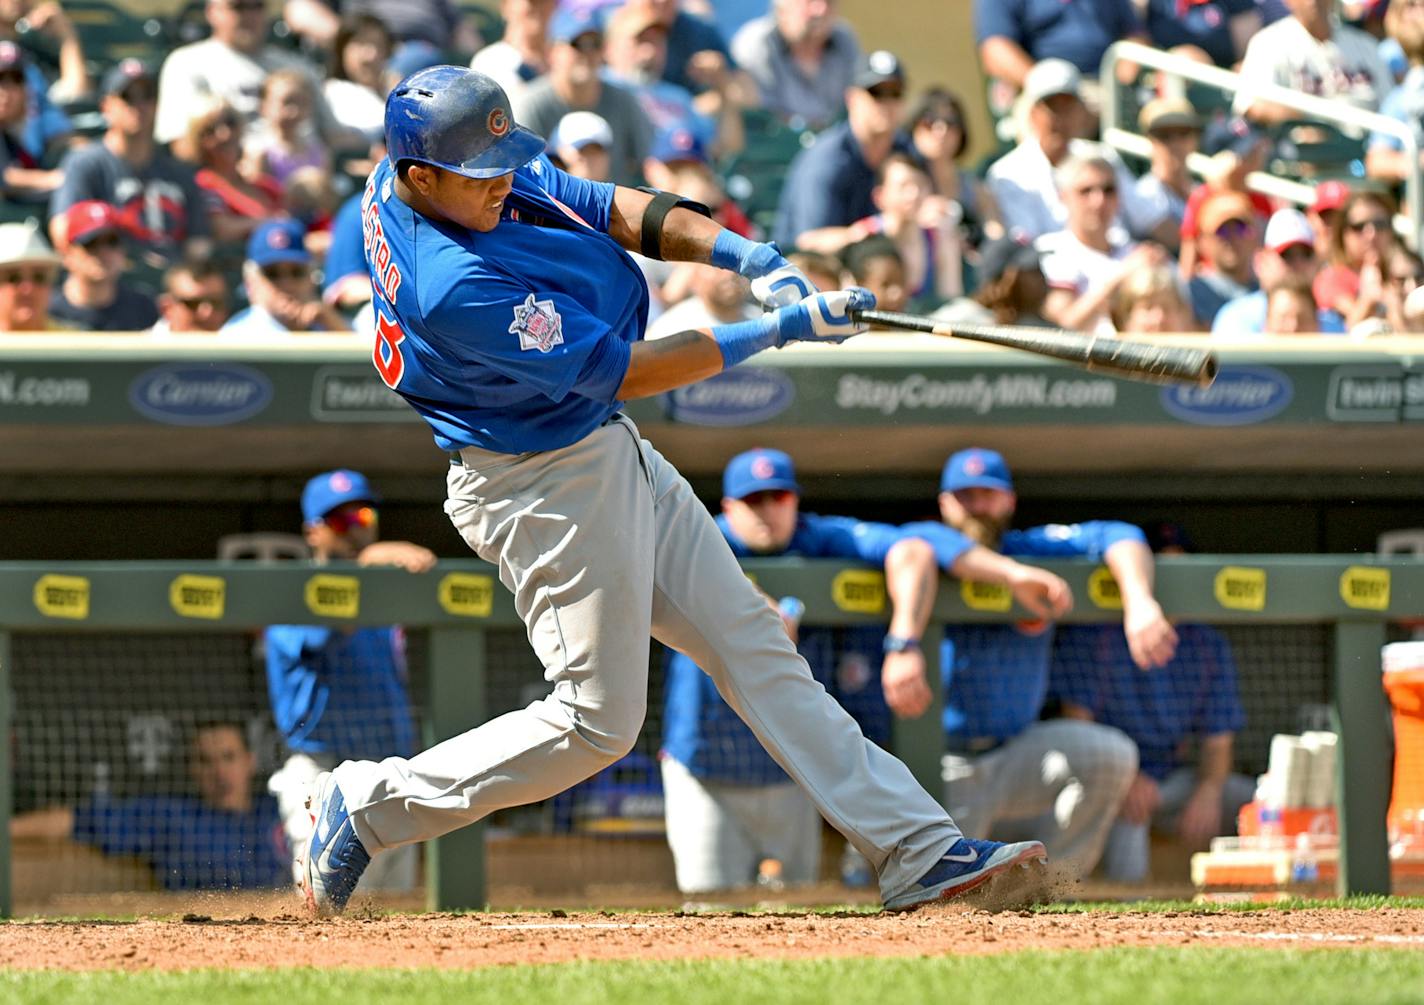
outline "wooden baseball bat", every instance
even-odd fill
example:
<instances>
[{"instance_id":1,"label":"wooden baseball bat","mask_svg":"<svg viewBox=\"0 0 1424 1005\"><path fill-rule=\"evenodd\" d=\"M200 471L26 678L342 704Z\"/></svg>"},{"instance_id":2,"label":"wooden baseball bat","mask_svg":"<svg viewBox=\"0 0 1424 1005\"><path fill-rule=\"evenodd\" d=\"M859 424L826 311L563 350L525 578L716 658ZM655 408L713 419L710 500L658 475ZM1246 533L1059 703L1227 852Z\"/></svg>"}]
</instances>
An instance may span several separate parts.
<instances>
[{"instance_id":1,"label":"wooden baseball bat","mask_svg":"<svg viewBox=\"0 0 1424 1005\"><path fill-rule=\"evenodd\" d=\"M937 321L927 317L881 310L852 311L851 315L854 320L875 326L907 330L988 343L1063 360L1086 370L1107 372L1122 377L1158 383L1184 383L1207 387L1215 380L1218 368L1216 356L1208 351L1189 347L1152 344L1111 337L1102 337L1058 329L1023 326L966 324Z\"/></svg>"}]
</instances>

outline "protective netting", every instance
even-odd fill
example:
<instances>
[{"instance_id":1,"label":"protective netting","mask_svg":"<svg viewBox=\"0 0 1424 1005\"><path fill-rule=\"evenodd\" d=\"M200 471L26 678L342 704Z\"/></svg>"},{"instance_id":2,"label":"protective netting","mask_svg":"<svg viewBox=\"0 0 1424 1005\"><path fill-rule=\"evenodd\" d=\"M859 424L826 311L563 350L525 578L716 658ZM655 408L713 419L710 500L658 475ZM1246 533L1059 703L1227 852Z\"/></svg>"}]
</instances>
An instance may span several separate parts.
<instances>
[{"instance_id":1,"label":"protective netting","mask_svg":"<svg viewBox=\"0 0 1424 1005\"><path fill-rule=\"evenodd\" d=\"M267 647L261 634L17 634L13 635L15 866L16 906L43 910L47 897L69 893L278 887L287 883L284 835L276 799L266 791L270 775L291 764L293 729L279 727L270 697ZM1105 667L1130 685L1122 694L1155 695L1187 704L1125 716L1109 700L1092 708L1093 717L1131 732L1146 726L1185 728L1181 744L1164 744L1148 730L1139 737L1161 784L1171 769L1197 764L1201 705L1220 705L1223 659L1234 669L1239 715L1200 720L1235 727L1231 771L1252 779L1266 768L1273 734L1329 728L1329 628L1321 625L1233 625L1190 630L1174 673L1211 682L1206 697L1188 687L1141 688L1157 672L1107 664L1127 651L1112 638L1121 628L1073 627L1044 646L1055 666L1038 718L1063 714L1063 699L1093 705L1090 686L1106 686ZM612 768L546 803L500 811L489 820L491 897L498 903L528 902L545 895L605 902L634 887L674 903L679 896L665 834L659 752L665 741L665 656L655 645L650 661L648 720L633 753ZM878 742L888 743L889 720L880 699L878 630L806 628L803 642L829 691L844 699ZM540 698L549 688L521 630L500 630L488 638L489 711L494 716ZM411 736L419 746L427 675L425 634L413 631L405 641ZM761 770L766 755L734 739L716 744L722 781L776 782ZM983 662L972 670L957 668L948 693L952 707L981 687L1000 693L1005 666ZM950 735L950 748L972 759L994 751L969 749L986 737L962 732ZM420 878L412 869L386 887L418 895ZM379 669L336 666L334 674L379 675ZM837 878L839 862L823 857L819 875ZM343 652L354 662L370 649L351 645ZM391 692L368 686L359 693L373 697ZM389 706L370 710L389 721Z\"/></svg>"}]
</instances>

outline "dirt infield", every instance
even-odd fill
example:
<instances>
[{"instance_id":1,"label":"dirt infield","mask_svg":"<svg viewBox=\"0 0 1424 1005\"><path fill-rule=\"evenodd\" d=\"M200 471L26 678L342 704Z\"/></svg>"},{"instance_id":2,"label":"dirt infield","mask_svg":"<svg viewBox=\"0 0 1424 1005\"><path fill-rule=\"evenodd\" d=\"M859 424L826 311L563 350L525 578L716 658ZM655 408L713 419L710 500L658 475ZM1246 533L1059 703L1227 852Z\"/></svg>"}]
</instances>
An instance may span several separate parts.
<instances>
[{"instance_id":1,"label":"dirt infield","mask_svg":"<svg viewBox=\"0 0 1424 1005\"><path fill-rule=\"evenodd\" d=\"M1030 949L1082 950L1118 946L1252 946L1264 948L1424 948L1424 910L1386 908L1374 910L1313 909L1288 911L1053 914L967 912L937 907L909 914L619 914L550 912L509 914L354 917L314 922L292 916L215 918L204 915L126 922L18 922L0 926L0 968L67 970L314 967L329 968L429 967L454 968L616 959L773 958L987 954Z\"/></svg>"}]
</instances>

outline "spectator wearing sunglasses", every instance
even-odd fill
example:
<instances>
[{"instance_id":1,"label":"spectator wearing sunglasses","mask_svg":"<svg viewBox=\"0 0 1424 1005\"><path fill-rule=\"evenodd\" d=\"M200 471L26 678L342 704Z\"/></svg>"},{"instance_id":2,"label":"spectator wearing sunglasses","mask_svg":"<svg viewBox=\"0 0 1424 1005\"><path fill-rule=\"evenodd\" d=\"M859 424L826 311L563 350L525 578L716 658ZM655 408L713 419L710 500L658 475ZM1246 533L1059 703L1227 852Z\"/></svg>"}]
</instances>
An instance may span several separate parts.
<instances>
[{"instance_id":1,"label":"spectator wearing sunglasses","mask_svg":"<svg viewBox=\"0 0 1424 1005\"><path fill-rule=\"evenodd\" d=\"M236 314L223 326L222 331L253 335L272 335L290 332L325 331L351 331L351 326L336 308L323 300L315 281L312 256L305 246L306 228L298 221L285 219L266 222L254 230L247 247L247 258L243 265L243 277L250 305Z\"/></svg>"},{"instance_id":2,"label":"spectator wearing sunglasses","mask_svg":"<svg viewBox=\"0 0 1424 1005\"><path fill-rule=\"evenodd\" d=\"M50 236L59 245L65 240L61 231L67 210L79 201L96 200L116 207L129 248L147 264L160 266L188 252L198 254L211 231L208 214L192 168L169 155L153 141L157 88L153 67L137 59L123 59L102 78L100 108L108 125L100 141L71 150L59 167L65 179L50 199Z\"/></svg>"},{"instance_id":3,"label":"spectator wearing sunglasses","mask_svg":"<svg viewBox=\"0 0 1424 1005\"><path fill-rule=\"evenodd\" d=\"M1254 267L1261 289L1233 298L1219 309L1211 326L1212 337L1216 339L1249 338L1267 332L1268 297L1281 285L1303 285L1308 289L1320 269L1320 259L1316 251L1316 234L1306 215L1295 208L1284 208L1273 213L1265 227L1264 246L1255 254ZM1339 317L1332 312L1317 309L1314 329L1324 333L1343 333L1344 327Z\"/></svg>"},{"instance_id":4,"label":"spectator wearing sunglasses","mask_svg":"<svg viewBox=\"0 0 1424 1005\"><path fill-rule=\"evenodd\" d=\"M1329 262L1315 278L1314 290L1318 304L1340 315L1348 332L1369 318L1383 315L1385 308L1385 271L1388 259L1398 243L1393 227L1393 217L1396 210L1394 199L1384 192L1355 191L1346 198L1331 223Z\"/></svg>"},{"instance_id":5,"label":"spectator wearing sunglasses","mask_svg":"<svg viewBox=\"0 0 1424 1005\"><path fill-rule=\"evenodd\" d=\"M629 89L603 76L604 32L592 16L563 9L554 15L549 26L549 70L546 76L532 82L522 95L510 95L516 122L547 138L553 134L559 122L572 111L593 111L609 124L612 133L611 160L612 181L621 185L635 185L641 182L641 166L653 142L654 130L638 99Z\"/></svg>"},{"instance_id":6,"label":"spectator wearing sunglasses","mask_svg":"<svg viewBox=\"0 0 1424 1005\"><path fill-rule=\"evenodd\" d=\"M903 111L906 82L903 65L893 53L880 49L864 56L851 83L843 92L848 118L820 133L812 146L798 154L792 163L780 196L774 237L782 247L792 247L802 233L821 228L846 226L877 213L872 194L876 184L876 173L892 152L910 153L910 141L898 128Z\"/></svg>"},{"instance_id":7,"label":"spectator wearing sunglasses","mask_svg":"<svg viewBox=\"0 0 1424 1005\"><path fill-rule=\"evenodd\" d=\"M45 331L53 328L49 318L49 301L61 260L46 242L35 226L29 223L0 223L0 332L24 332Z\"/></svg>"},{"instance_id":8,"label":"spectator wearing sunglasses","mask_svg":"<svg viewBox=\"0 0 1424 1005\"><path fill-rule=\"evenodd\" d=\"M344 760L413 756L418 746L410 703L404 634L398 626L356 628L278 624L265 629L264 642L269 697L274 720L287 748L286 761L269 781L269 791L277 797L289 848L302 848L310 834L311 820L303 804L309 787L319 774ZM406 541L379 540L378 495L361 472L336 469L313 477L305 486L301 499L303 532L317 566L344 560L366 566L395 566L416 574L428 572L437 560L430 550ZM408 888L414 885L416 858L414 845L380 857L362 877L363 887Z\"/></svg>"},{"instance_id":9,"label":"spectator wearing sunglasses","mask_svg":"<svg viewBox=\"0 0 1424 1005\"><path fill-rule=\"evenodd\" d=\"M946 88L935 86L927 90L911 113L906 129L910 136L915 152L923 161L933 186L934 198L959 204L965 232L969 240L977 246L981 238L996 239L1005 234L998 205L989 190L972 172L961 170L958 162L970 146L970 136L963 106L958 96Z\"/></svg>"},{"instance_id":10,"label":"spectator wearing sunglasses","mask_svg":"<svg viewBox=\"0 0 1424 1005\"><path fill-rule=\"evenodd\" d=\"M51 317L61 326L80 331L136 332L150 329L159 318L153 298L126 285L121 278L128 263L118 213L112 205L94 199L74 203L65 213L63 229L66 238L60 246L66 277L52 292L49 309Z\"/></svg>"},{"instance_id":11,"label":"spectator wearing sunglasses","mask_svg":"<svg viewBox=\"0 0 1424 1005\"><path fill-rule=\"evenodd\" d=\"M1188 284L1189 299L1193 314L1204 327L1209 327L1224 304L1233 299L1260 289L1253 268L1254 255L1262 246L1262 238L1254 207L1248 195L1233 189L1213 193L1202 205L1198 215L1197 266Z\"/></svg>"},{"instance_id":12,"label":"spectator wearing sunglasses","mask_svg":"<svg viewBox=\"0 0 1424 1005\"><path fill-rule=\"evenodd\" d=\"M35 114L35 94L28 80L25 60L19 47L12 42L0 40L0 194L9 201L30 203L45 202L62 181L62 173L53 167L61 148L72 136L67 119L51 121Z\"/></svg>"},{"instance_id":13,"label":"spectator wearing sunglasses","mask_svg":"<svg viewBox=\"0 0 1424 1005\"><path fill-rule=\"evenodd\" d=\"M1115 224L1121 189L1114 163L1097 156L1074 157L1066 161L1057 173L1060 195L1067 217L1065 229L1041 236L1035 244L1042 255L1042 271L1050 289L1043 306L1044 318L1061 327L1107 335L1114 333L1109 308L1119 285L1133 272L1163 264L1170 259L1161 246L1150 242L1133 246Z\"/></svg>"},{"instance_id":14,"label":"spectator wearing sunglasses","mask_svg":"<svg viewBox=\"0 0 1424 1005\"><path fill-rule=\"evenodd\" d=\"M1025 80L1021 100L1025 110L1025 125L1019 144L992 165L987 174L987 183L1002 213L1003 223L1010 236L1025 235L1031 240L1064 227L1067 214L1055 173L1071 157L1098 157L1107 160L1116 174L1117 205L1113 213L1120 228L1136 238L1151 237L1166 246L1171 246L1173 223L1163 207L1139 197L1133 185L1134 179L1115 152L1086 138L1093 128L1093 118L1085 105L1082 75L1074 65L1062 59L1046 59L1035 65Z\"/></svg>"},{"instance_id":15,"label":"spectator wearing sunglasses","mask_svg":"<svg viewBox=\"0 0 1424 1005\"><path fill-rule=\"evenodd\" d=\"M215 264L206 259L192 259L175 264L166 271L163 281L164 292L158 297L159 320L152 330L154 334L201 332L217 332L230 316L230 305L226 280Z\"/></svg>"}]
</instances>

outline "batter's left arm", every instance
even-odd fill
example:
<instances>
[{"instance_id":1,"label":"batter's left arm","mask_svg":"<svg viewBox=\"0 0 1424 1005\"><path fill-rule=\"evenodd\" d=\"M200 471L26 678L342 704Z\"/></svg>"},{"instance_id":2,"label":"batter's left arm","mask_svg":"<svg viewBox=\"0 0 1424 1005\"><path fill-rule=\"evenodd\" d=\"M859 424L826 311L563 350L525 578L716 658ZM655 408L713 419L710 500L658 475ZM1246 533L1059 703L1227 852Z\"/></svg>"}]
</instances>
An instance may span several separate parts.
<instances>
[{"instance_id":1,"label":"batter's left arm","mask_svg":"<svg viewBox=\"0 0 1424 1005\"><path fill-rule=\"evenodd\" d=\"M736 272L751 281L752 295L768 309L793 304L816 292L816 288L800 269L789 263L773 244L750 241L722 227L714 221L691 209L676 206L662 217L660 226L655 222L659 214L648 212L656 197L649 193L619 186L615 189L609 216L608 233L628 251L644 253L645 226L659 227L658 235L647 235L661 260L709 264Z\"/></svg>"},{"instance_id":2,"label":"batter's left arm","mask_svg":"<svg viewBox=\"0 0 1424 1005\"><path fill-rule=\"evenodd\" d=\"M1113 543L1104 553L1103 559L1118 583L1124 606L1124 630L1134 662L1143 670L1164 666L1173 656L1178 641L1176 632L1166 618L1153 592L1154 563L1151 551L1141 540L1122 539Z\"/></svg>"}]
</instances>

